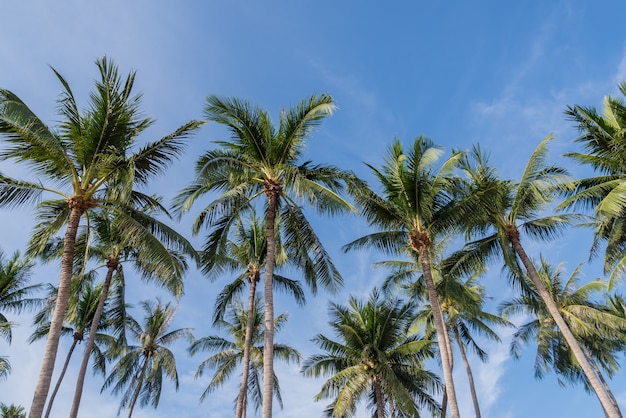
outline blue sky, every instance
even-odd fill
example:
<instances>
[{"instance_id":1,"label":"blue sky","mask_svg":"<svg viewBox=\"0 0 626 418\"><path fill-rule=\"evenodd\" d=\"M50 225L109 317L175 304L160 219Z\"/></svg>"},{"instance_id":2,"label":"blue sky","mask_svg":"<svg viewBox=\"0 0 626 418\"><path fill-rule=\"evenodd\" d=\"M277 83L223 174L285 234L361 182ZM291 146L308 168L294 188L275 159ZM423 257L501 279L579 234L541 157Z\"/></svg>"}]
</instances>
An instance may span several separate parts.
<instances>
[{"instance_id":1,"label":"blue sky","mask_svg":"<svg viewBox=\"0 0 626 418\"><path fill-rule=\"evenodd\" d=\"M201 118L205 97L210 94L240 97L259 104L277 118L279 111L314 93L328 92L339 108L311 137L306 158L347 168L371 180L363 162L377 165L394 136L406 143L422 133L447 148L466 149L478 141L504 177L517 178L532 150L545 135L552 133L551 154L556 162L562 153L577 150L572 142L577 133L563 115L566 106L576 104L600 106L604 94L617 94L616 83L626 79L626 34L622 28L626 5L619 1L494 1L398 2L391 4L349 1L200 1L160 2L141 0L103 2L24 0L3 3L0 30L0 86L16 92L46 123L56 122L55 101L61 89L49 66L63 74L83 104L97 74L94 60L104 54L114 59L123 73L137 70L136 89L144 94L144 113L158 120L144 139L157 139L192 118ZM533 379L533 348L528 348L519 362L509 358L507 332L503 344L485 344L491 361L483 366L473 358L483 416L500 418L543 417L601 417L599 402L579 387L560 388L553 373L540 382ZM340 246L370 231L358 218L324 219L313 216L312 221L345 278L345 291L333 296L321 292L302 309L282 297L277 300L275 312L289 311L291 320L277 338L298 348L305 357L317 351L308 340L320 331L328 333L326 309L329 298L344 304L350 294L366 296L385 274L370 265L384 257L370 252L341 253ZM181 383L179 393L166 384L158 410L136 410L136 417L231 417L236 380L202 404L197 401L207 381L192 378L201 356L188 358L183 344L176 346ZM0 401L29 406L44 344L25 345L31 319L21 316L10 348L0 341L0 353L10 356L14 372L7 381L0 382ZM217 332L210 328L210 309L224 282L211 283L193 270L188 277L174 327L193 327L197 338ZM284 411L275 408L275 417L319 417L326 403L312 401L322 381L302 379L296 366L278 366L277 371L283 389ZM221 127L208 124L192 140L184 157L151 190L169 199L191 179L194 159L227 134ZM554 264L565 260L568 271L586 259L591 236L580 232L548 245L528 245L534 258L541 252ZM0 211L0 247L7 253L24 248L33 220L32 213ZM79 416L84 418L114 416L118 399L99 392L100 378L88 381ZM512 295L496 266L485 279L488 293L497 301ZM63 417L72 399L72 372L78 368L76 358L54 408ZM455 374L463 416L473 416L464 375L458 363ZM611 382L622 409L626 410L626 374L623 370ZM135 302L161 293L138 282L129 291ZM58 281L56 265L38 268L32 281ZM20 168L1 162L0 172L16 176L26 175ZM584 266L585 278L594 279L602 274L597 265ZM189 236L192 213L181 220L180 229ZM63 357L70 343L66 340L58 355Z\"/></svg>"}]
</instances>

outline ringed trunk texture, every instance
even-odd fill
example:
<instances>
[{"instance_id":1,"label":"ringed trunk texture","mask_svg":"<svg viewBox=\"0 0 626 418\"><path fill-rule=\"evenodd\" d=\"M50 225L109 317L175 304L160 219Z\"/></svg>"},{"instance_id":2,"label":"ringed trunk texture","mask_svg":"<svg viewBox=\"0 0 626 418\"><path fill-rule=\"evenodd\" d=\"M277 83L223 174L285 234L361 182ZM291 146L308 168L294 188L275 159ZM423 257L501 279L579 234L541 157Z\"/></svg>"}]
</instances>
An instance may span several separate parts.
<instances>
[{"instance_id":1,"label":"ringed trunk texture","mask_svg":"<svg viewBox=\"0 0 626 418\"><path fill-rule=\"evenodd\" d=\"M458 328L455 324L454 327L454 331L455 335L465 367L467 373L470 389L470 391L474 407L476 418L481 418L481 415L473 375L466 353Z\"/></svg>"},{"instance_id":2,"label":"ringed trunk texture","mask_svg":"<svg viewBox=\"0 0 626 418\"><path fill-rule=\"evenodd\" d=\"M250 287L248 306L248 313L244 346L242 380L239 393L237 400L236 413L236 418L245 418L246 406L246 398L248 383L249 369L253 322L254 302L256 287L259 280L259 271L249 277Z\"/></svg>"},{"instance_id":3,"label":"ringed trunk texture","mask_svg":"<svg viewBox=\"0 0 626 418\"><path fill-rule=\"evenodd\" d=\"M108 268L102 290L96 310L93 317L89 333L89 337L86 344L78 377L72 406L70 413L70 418L76 418L80 404L88 363L94 344L97 331L109 290L113 274L118 265L117 260L110 260L106 263Z\"/></svg>"},{"instance_id":4,"label":"ringed trunk texture","mask_svg":"<svg viewBox=\"0 0 626 418\"><path fill-rule=\"evenodd\" d=\"M433 281L429 254L428 249L431 243L427 233L423 232L412 232L409 238L411 247L418 252L434 321L437 335L437 340L441 357L443 370L445 387L450 413L452 418L460 418L460 414L457 401L452 372L452 360L448 349L447 338L447 332L441 308L438 300L435 286Z\"/></svg>"},{"instance_id":5,"label":"ringed trunk texture","mask_svg":"<svg viewBox=\"0 0 626 418\"><path fill-rule=\"evenodd\" d=\"M55 308L45 349L41 368L33 398L33 402L29 414L29 418L41 418L48 394L57 354L60 335L62 326L70 295L70 288L73 270L73 260L77 230L82 216L86 209L71 198L69 202L70 212L67 227L64 238L64 244L61 265L61 272Z\"/></svg>"},{"instance_id":6,"label":"ringed trunk texture","mask_svg":"<svg viewBox=\"0 0 626 418\"><path fill-rule=\"evenodd\" d=\"M273 273L275 261L276 244L275 239L275 231L276 215L279 195L282 191L281 184L266 182L265 187L265 192L268 200L268 204L266 216L266 233L267 247L266 262L264 274L264 297L265 301L264 314L264 321L265 325L264 332L263 373L263 385L262 418L272 418L273 384L274 386L273 371L274 323L273 280Z\"/></svg>"},{"instance_id":7,"label":"ringed trunk texture","mask_svg":"<svg viewBox=\"0 0 626 418\"><path fill-rule=\"evenodd\" d=\"M580 345L563 318L551 296L542 283L536 270L521 244L517 228L513 225L507 225L506 232L508 238L514 250L520 258L528 274L536 289L561 332L598 398L602 407L609 418L622 418L622 414L617 405L613 404L605 389L594 372L592 367L583 352Z\"/></svg>"},{"instance_id":8,"label":"ringed trunk texture","mask_svg":"<svg viewBox=\"0 0 626 418\"><path fill-rule=\"evenodd\" d=\"M50 415L54 400L59 389L67 369L74 350L78 342L83 339L82 333L75 333L74 340L67 355L63 368L58 378L57 382L48 402L48 405L46 409L45 418L48 418Z\"/></svg>"}]
</instances>

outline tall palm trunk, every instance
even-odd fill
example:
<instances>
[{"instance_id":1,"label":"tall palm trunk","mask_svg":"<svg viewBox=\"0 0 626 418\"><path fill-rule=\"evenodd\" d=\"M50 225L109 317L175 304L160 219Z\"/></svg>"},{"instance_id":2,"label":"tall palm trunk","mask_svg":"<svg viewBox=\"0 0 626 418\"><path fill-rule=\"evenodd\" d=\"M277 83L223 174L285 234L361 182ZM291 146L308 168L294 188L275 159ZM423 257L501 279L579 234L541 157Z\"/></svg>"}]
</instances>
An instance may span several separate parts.
<instances>
[{"instance_id":1,"label":"tall palm trunk","mask_svg":"<svg viewBox=\"0 0 626 418\"><path fill-rule=\"evenodd\" d=\"M128 413L127 418L131 418L135 405L141 391L141 389L150 358L150 353L144 360L144 364L143 364L141 372L137 382L137 386L135 390L130 404Z\"/></svg>"},{"instance_id":2,"label":"tall palm trunk","mask_svg":"<svg viewBox=\"0 0 626 418\"><path fill-rule=\"evenodd\" d=\"M556 305L551 296L542 283L536 270L521 244L517 228L513 225L508 224L506 227L506 233L508 238L512 245L514 250L520 258L525 268L539 295L545 304L548 311L557 325L593 389L597 396L604 410L609 418L623 418L618 406L613 403L607 393L608 387L605 389L599 380L581 348L578 342L560 313Z\"/></svg>"},{"instance_id":3,"label":"tall palm trunk","mask_svg":"<svg viewBox=\"0 0 626 418\"><path fill-rule=\"evenodd\" d=\"M581 344L581 347L586 356L595 372L612 402L616 406L618 405L617 401L609 387L601 372L601 371L588 349L584 344Z\"/></svg>"},{"instance_id":4,"label":"tall palm trunk","mask_svg":"<svg viewBox=\"0 0 626 418\"><path fill-rule=\"evenodd\" d=\"M64 238L64 244L61 265L61 272L54 313L52 319L44 353L42 364L33 398L33 402L29 414L29 418L41 418L47 397L56 359L61 331L70 295L70 288L73 272L73 261L76 236L81 217L85 211L85 207L80 203L83 203L82 199L69 199L70 211L67 227Z\"/></svg>"},{"instance_id":5,"label":"tall palm trunk","mask_svg":"<svg viewBox=\"0 0 626 418\"><path fill-rule=\"evenodd\" d=\"M267 181L264 187L268 202L266 217L266 233L267 247L266 262L264 276L264 293L265 305L264 320L265 324L264 333L263 370L263 385L262 418L272 418L273 377L274 319L273 288L273 273L275 261L276 244L275 239L275 231L276 215L278 204L278 198L282 190L280 183Z\"/></svg>"},{"instance_id":6,"label":"tall palm trunk","mask_svg":"<svg viewBox=\"0 0 626 418\"><path fill-rule=\"evenodd\" d=\"M237 400L236 414L236 418L245 418L246 413L246 397L248 385L251 344L253 328L254 316L253 314L255 307L254 301L257 283L259 280L259 272L256 270L248 276L250 284L250 289L248 305L248 310L245 339L244 343L243 364L242 380L239 393Z\"/></svg>"},{"instance_id":7,"label":"tall palm trunk","mask_svg":"<svg viewBox=\"0 0 626 418\"><path fill-rule=\"evenodd\" d=\"M48 402L48 405L45 414L45 418L49 418L50 414L54 400L59 389L67 369L74 350L78 342L82 341L83 337L82 333L76 332L74 335L74 339L66 358L63 368L58 378L57 382Z\"/></svg>"},{"instance_id":8,"label":"tall palm trunk","mask_svg":"<svg viewBox=\"0 0 626 418\"><path fill-rule=\"evenodd\" d=\"M451 358L446 339L447 332L444 319L438 299L432 275L428 246L430 243L430 239L425 232L413 232L410 237L411 247L418 252L432 312L437 335L437 340L441 357L446 392L452 418L460 418L453 379Z\"/></svg>"},{"instance_id":9,"label":"tall palm trunk","mask_svg":"<svg viewBox=\"0 0 626 418\"><path fill-rule=\"evenodd\" d=\"M470 391L474 407L476 418L481 418L481 416L473 375L466 353L464 345L459 332L458 327L454 323L453 329L465 367L467 373L470 389Z\"/></svg>"},{"instance_id":10,"label":"tall palm trunk","mask_svg":"<svg viewBox=\"0 0 626 418\"><path fill-rule=\"evenodd\" d=\"M373 384L375 398L377 411L377 418L385 418L384 410L385 404L383 395L380 383L377 377L374 377L372 384Z\"/></svg>"},{"instance_id":11,"label":"tall palm trunk","mask_svg":"<svg viewBox=\"0 0 626 418\"><path fill-rule=\"evenodd\" d=\"M113 274L118 265L118 261L116 259L107 261L107 272L97 307L93 317L89 333L89 337L86 344L76 385L74 397L70 414L70 418L76 418L77 416L83 389L84 382L91 352L95 342L95 338L106 300L108 296L108 293Z\"/></svg>"}]
</instances>

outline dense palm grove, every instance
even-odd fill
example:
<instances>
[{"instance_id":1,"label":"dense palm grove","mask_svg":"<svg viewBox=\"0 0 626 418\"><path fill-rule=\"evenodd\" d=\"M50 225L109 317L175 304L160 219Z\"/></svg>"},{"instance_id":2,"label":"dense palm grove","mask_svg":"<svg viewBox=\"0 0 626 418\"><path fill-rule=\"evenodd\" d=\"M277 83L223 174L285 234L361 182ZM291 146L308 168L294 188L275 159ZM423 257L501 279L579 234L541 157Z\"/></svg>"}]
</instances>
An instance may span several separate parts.
<instances>
[{"instance_id":1,"label":"dense palm grove","mask_svg":"<svg viewBox=\"0 0 626 418\"><path fill-rule=\"evenodd\" d=\"M276 126L266 111L242 99L208 96L204 113L207 121L192 120L155 142L139 143L139 135L155 121L141 116L141 96L133 93L134 73L121 77L115 64L105 57L96 62L100 74L87 107L81 110L67 81L54 70L64 90L58 102L60 121L54 128L47 126L10 90L0 89L0 158L29 169L36 181L0 176L0 203L4 209L36 208L35 226L24 254L0 255L0 336L9 344L24 344L11 339L14 318L26 311L34 313L32 340L47 340L29 417L78 415L88 366L103 376L102 389L120 396L119 412L131 416L136 407L158 407L161 391L178 387L178 371L171 343L186 338L190 355L198 359L197 377L208 371L213 375L199 401L207 401L233 376L241 376L234 412L240 418L253 408L271 418L274 403L282 405L279 377L275 374L274 361L302 363L302 376L327 378L313 401L328 402L324 416L348 418L362 409L377 417L461 416L452 371L461 362L469 380L475 417L481 416L469 352L488 362L488 354L479 344L486 339L500 341L499 330L515 326L510 320L523 313L528 320L514 331L510 352L517 357L525 346L536 347L535 375L554 372L562 382L573 383L595 394L606 417L622 417L608 379L617 372L626 346L626 303L617 290L626 271L626 107L620 98L607 97L602 111L572 104L565 113L579 129L578 150L567 154L573 163L591 167L594 177L573 179L564 168L548 163L549 136L539 143L518 179L502 179L478 144L469 151L446 151L427 137L391 141L381 167L369 165L375 181L370 185L349 170L306 160L304 150L308 135L336 108L330 95L314 95L281 112ZM295 347L281 344L274 338L289 317L275 314L274 290L284 291L303 305L306 286L314 297L319 288L334 291L343 287L343 279L308 219L312 210L325 217L355 212L369 223L372 232L344 245L345 252L371 247L389 259L379 263L388 277L365 301L353 296L347 303L330 304L330 335L311 336L320 353L303 360ZM593 229L590 254L604 259L605 279L579 284L583 265L566 277L561 267L551 265L540 253L528 254L529 241L546 242L577 225ZM223 335L193 336L189 328L171 328L185 273L195 266L208 278L225 283L215 302L213 324ZM145 192L183 154L186 142L206 122L223 125L231 135L197 158L194 177L171 200ZM485 311L487 294L480 278L490 266L499 266L514 290L514 298L500 301L496 312ZM128 269L170 293L174 300L127 301ZM60 259L59 281L54 285L28 282L37 264ZM71 411L54 411L54 400L61 384L76 386ZM177 230L170 225L193 209L200 209L191 231ZM2 404L1 417L26 417L23 405ZM12 380L10 359L0 356L0 379ZM78 376L65 375L73 354L82 358ZM66 334L74 339L68 353L59 353L59 339ZM185 236L188 232L203 238L203 246L195 249ZM128 304L139 303L145 316L133 319ZM54 367L62 367L53 383Z\"/></svg>"}]
</instances>

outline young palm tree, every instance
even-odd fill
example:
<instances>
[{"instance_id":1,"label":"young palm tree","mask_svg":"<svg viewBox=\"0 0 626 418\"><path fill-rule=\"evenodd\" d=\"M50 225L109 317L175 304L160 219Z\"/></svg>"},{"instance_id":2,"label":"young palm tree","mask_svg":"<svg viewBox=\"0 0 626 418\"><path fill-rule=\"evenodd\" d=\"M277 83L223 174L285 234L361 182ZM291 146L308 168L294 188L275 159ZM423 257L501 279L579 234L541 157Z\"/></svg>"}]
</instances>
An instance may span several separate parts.
<instances>
[{"instance_id":1,"label":"young palm tree","mask_svg":"<svg viewBox=\"0 0 626 418\"><path fill-rule=\"evenodd\" d=\"M222 385L229 379L241 362L245 369L246 351L250 318L252 318L252 333L248 357L248 365L249 373L242 373L242 386L245 392L237 394L236 407L240 417L245 418L248 398L252 399L257 413L262 404L262 393L261 377L263 373L263 363L264 317L262 304L257 298L251 311L247 310L241 301L233 301L226 313L226 319L218 319L215 324L232 336L232 341L218 336L210 336L202 338L193 342L189 350L190 354L194 355L200 352L207 352L215 353L200 364L196 372L196 379L201 376L206 368L215 368L216 372L205 390L202 394L200 400L204 401L209 394ZM301 356L298 351L289 346L280 344L274 344L274 356L278 359L299 364ZM287 319L287 315L283 313L275 319L275 331L278 332ZM282 401L278 380L274 374L274 393L282 409Z\"/></svg>"},{"instance_id":2,"label":"young palm tree","mask_svg":"<svg viewBox=\"0 0 626 418\"><path fill-rule=\"evenodd\" d=\"M77 345L84 340L85 333L91 332L90 328L102 290L102 285L94 286L89 283L81 285L79 292L70 298L64 326L62 330L62 335L72 335L73 341L65 360L63 367L48 401L45 416L49 418L54 401L62 382L74 351ZM49 303L35 316L35 323L37 327L29 339L30 343L46 337L50 328L50 318L54 310L54 302L56 298L57 289L50 285L51 289L48 296ZM96 369L104 374L105 360L101 350L96 345L89 353L95 357ZM99 334L99 341L108 340L106 335ZM99 330L102 330L103 326L102 320L99 324Z\"/></svg>"},{"instance_id":3,"label":"young palm tree","mask_svg":"<svg viewBox=\"0 0 626 418\"><path fill-rule=\"evenodd\" d=\"M175 207L186 212L199 197L210 192L219 191L221 195L201 211L194 224L195 234L205 223L213 228L204 249L209 258L214 257L227 235L229 229L241 213L252 209L250 202L264 194L267 249L264 277L265 315L264 385L263 418L272 417L274 312L273 283L276 254L276 217L280 216L285 233L284 246L295 249L299 263L305 270L305 279L315 293L318 283L332 290L341 286L341 278L297 202L306 202L323 214L336 214L352 207L340 196L346 182L356 182L354 175L331 166L315 165L308 161L300 162L308 133L335 109L331 97L325 95L309 97L287 111L281 112L278 129L274 127L267 112L245 101L237 99L224 99L214 96L208 97L205 113L209 120L226 126L232 134L230 141L218 141L220 148L209 151L199 159L196 165L195 180L175 198Z\"/></svg>"},{"instance_id":4,"label":"young palm tree","mask_svg":"<svg viewBox=\"0 0 626 418\"><path fill-rule=\"evenodd\" d=\"M257 218L253 211L246 224L240 219L236 221L233 230L233 237L226 242L225 249L212 260L207 260L204 265L204 272L229 270L235 272L242 272L232 282L228 284L218 296L214 312L214 323L222 321L225 311L233 302L234 298L242 293L246 284L249 285L248 307L246 312L254 312L256 287L260 279L262 269L266 259L267 249L264 223ZM243 363L242 382L239 393L235 418L241 418L245 414L244 402L246 398L251 346L254 332L254 315L247 315L247 324L243 356ZM298 282L274 273L273 284L280 290L285 290L292 294L297 302L301 305L305 302L303 290ZM287 253L281 243L279 235L276 239L276 267L285 264L289 259Z\"/></svg>"},{"instance_id":5,"label":"young palm tree","mask_svg":"<svg viewBox=\"0 0 626 418\"><path fill-rule=\"evenodd\" d=\"M581 271L580 266L575 269L568 278L564 281L562 265L554 269L542 256L538 273L545 287L550 293L563 317L579 341L587 359L592 364L594 372L603 384L603 389L617 408L617 403L603 377L601 369L611 377L619 366L618 357L625 347L623 338L615 338L626 331L626 322L592 300L594 295L605 290L605 284L599 280L591 281L582 286L578 287ZM500 309L505 316L524 314L531 316L531 321L522 325L514 335L511 345L511 352L515 358L520 358L522 346L537 341L537 350L535 360L535 377L542 378L551 367L558 375L560 384L564 384L560 377L570 382L581 382L588 388L589 382L578 364L555 322L536 292L528 292L519 297L501 304Z\"/></svg>"},{"instance_id":6,"label":"young palm tree","mask_svg":"<svg viewBox=\"0 0 626 418\"><path fill-rule=\"evenodd\" d=\"M544 240L557 236L577 216L565 214L555 215L545 214L547 207L556 196L558 189L556 185L564 183L568 179L565 170L555 166L546 166L547 144L553 138L549 136L542 140L531 156L519 182L504 181L499 179L494 169L488 166L479 149L474 150L475 161L464 160L464 168L469 179L468 186L470 195L475 197L473 211L466 213L464 220L468 236L475 239L456 257L456 267L468 274L487 259L492 259L501 256L520 285L524 288L519 261L523 266L525 271L532 284L532 288L525 287L525 291L536 291L560 330L585 374L608 416L613 418L622 417L619 409L611 402L579 344L542 281L520 240L520 231L525 232L529 237Z\"/></svg>"},{"instance_id":7,"label":"young palm tree","mask_svg":"<svg viewBox=\"0 0 626 418\"><path fill-rule=\"evenodd\" d=\"M444 152L429 139L421 136L415 139L409 151L405 152L399 140L393 142L383 166L380 170L368 165L378 180L382 191L380 195L363 187L355 199L363 208L363 214L372 226L378 227L379 231L356 240L344 247L348 250L372 246L387 252L399 253L414 252L419 258L429 301L432 308L440 352L446 391L452 417L460 418L452 374L452 360L446 343L447 332L433 279L431 260L434 246L456 228L459 220L463 215L463 209L455 198L457 179L455 172L462 154L455 153L441 164L438 170L433 166Z\"/></svg>"},{"instance_id":8,"label":"young palm tree","mask_svg":"<svg viewBox=\"0 0 626 418\"><path fill-rule=\"evenodd\" d=\"M592 211L596 217L595 232L594 253L601 242L606 241L604 264L605 272L613 271L609 279L609 289L613 288L626 271L626 237L624 225L626 221L626 204L623 197L626 189L626 183L623 172L626 166L626 149L623 133L626 128L626 105L622 97L605 96L603 111L600 115L594 107L568 106L566 113L575 123L582 134L574 141L582 144L585 152L565 154L580 164L589 166L598 174L593 177L574 180L568 184L570 195L559 207L580 207ZM622 95L626 97L626 81L618 85Z\"/></svg>"},{"instance_id":9,"label":"young palm tree","mask_svg":"<svg viewBox=\"0 0 626 418\"><path fill-rule=\"evenodd\" d=\"M145 313L143 326L133 320L130 324L129 331L140 345L126 347L125 352L114 366L104 383L102 392L111 386L114 394L123 392L122 399L118 413L124 408L128 407L128 418L130 418L138 400L141 407L146 406L149 402L155 409L158 405L162 388L163 375L175 383L178 391L178 375L174 355L167 346L177 340L183 338L192 339L190 328L183 328L172 331L168 330L176 311L169 303L163 306L159 300L156 304L144 300L141 305Z\"/></svg>"},{"instance_id":10,"label":"young palm tree","mask_svg":"<svg viewBox=\"0 0 626 418\"><path fill-rule=\"evenodd\" d=\"M140 117L141 96L132 96L135 73L130 73L125 80L120 77L116 66L105 57L96 61L101 76L91 96L88 108L81 112L68 83L57 71L53 70L61 83L64 91L59 101L59 108L62 120L56 130L46 126L17 95L7 89L0 89L0 134L4 139L0 159L11 160L29 167L37 178L34 182L0 176L0 206L12 208L21 207L39 202L41 195L55 194L60 199L43 201L39 207L39 234L35 234L31 251L36 252L47 242L49 237L65 225L64 246L58 290L57 302L30 413L30 418L40 418L47 397L57 352L60 334L69 297L73 269L74 243L81 218L96 206L116 208L130 220L137 212L129 201L150 203L152 199L136 191L132 187L143 186L155 175L161 173L183 150L185 137L200 126L201 122L191 121L163 138L137 149L137 137L153 123L152 119Z\"/></svg>"},{"instance_id":11,"label":"young palm tree","mask_svg":"<svg viewBox=\"0 0 626 418\"><path fill-rule=\"evenodd\" d=\"M354 416L358 401L366 397L373 416L380 418L387 416L419 417L419 409L426 408L434 415L441 410L431 394L441 390L441 385L436 375L424 369L424 360L433 357L433 342L421 339L417 334L409 335L409 329L414 317L415 309L413 304L394 299L385 299L378 290L374 289L368 301L364 303L351 296L348 307L330 303L331 326L339 340L333 340L319 333L313 340L326 353L313 355L304 362L302 373L308 377L330 376L315 399L334 398L325 411L327 417L339 417Z\"/></svg>"}]
</instances>

